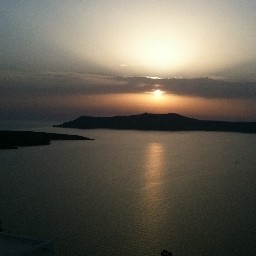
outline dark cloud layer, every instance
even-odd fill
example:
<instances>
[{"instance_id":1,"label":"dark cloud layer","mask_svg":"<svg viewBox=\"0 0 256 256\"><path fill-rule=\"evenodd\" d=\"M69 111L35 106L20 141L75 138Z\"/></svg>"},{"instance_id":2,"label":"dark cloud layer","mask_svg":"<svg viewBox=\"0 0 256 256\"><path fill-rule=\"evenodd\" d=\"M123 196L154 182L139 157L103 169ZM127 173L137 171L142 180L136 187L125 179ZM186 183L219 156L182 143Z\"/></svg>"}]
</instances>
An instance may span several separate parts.
<instances>
[{"instance_id":1,"label":"dark cloud layer","mask_svg":"<svg viewBox=\"0 0 256 256\"><path fill-rule=\"evenodd\" d=\"M31 97L38 97L42 96L47 97L59 97L81 95L118 94L129 93L137 93L150 92L157 88L171 94L186 96L199 97L211 99L256 99L256 81L232 81L218 80L207 78L197 78L189 79L181 78L159 79L154 79L147 77L125 77L112 75L92 74L55 73L46 73L32 74L22 73L2 72L0 75L0 98L13 97L13 98L22 96Z\"/></svg>"}]
</instances>

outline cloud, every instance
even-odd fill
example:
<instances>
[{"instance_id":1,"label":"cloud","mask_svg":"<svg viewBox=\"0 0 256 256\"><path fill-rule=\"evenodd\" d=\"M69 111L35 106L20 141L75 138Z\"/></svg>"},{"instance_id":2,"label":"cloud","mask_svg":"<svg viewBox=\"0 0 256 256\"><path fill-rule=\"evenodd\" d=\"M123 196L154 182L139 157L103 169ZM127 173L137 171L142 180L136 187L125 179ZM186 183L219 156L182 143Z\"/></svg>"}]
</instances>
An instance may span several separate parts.
<instances>
[{"instance_id":1,"label":"cloud","mask_svg":"<svg viewBox=\"0 0 256 256\"><path fill-rule=\"evenodd\" d=\"M135 67L135 65L123 64L118 65L121 67Z\"/></svg>"},{"instance_id":2,"label":"cloud","mask_svg":"<svg viewBox=\"0 0 256 256\"><path fill-rule=\"evenodd\" d=\"M232 81L218 80L207 78L197 78L189 79L181 78L159 79L154 79L147 77L118 77L117 80L122 81L126 81L127 85L131 88L132 92L142 92L146 90L153 90L156 86L161 89L168 93L182 96L186 96L199 97L211 99L256 99L256 81Z\"/></svg>"},{"instance_id":3,"label":"cloud","mask_svg":"<svg viewBox=\"0 0 256 256\"><path fill-rule=\"evenodd\" d=\"M59 72L38 73L0 72L0 98L15 97L60 97L82 95L120 94L127 93L141 93L151 91L157 87L167 93L183 96L199 97L209 99L256 99L256 81L234 81L218 80L207 78L197 78L189 79L181 78L159 79L153 79L149 77L127 77L102 74L63 73Z\"/></svg>"},{"instance_id":4,"label":"cloud","mask_svg":"<svg viewBox=\"0 0 256 256\"><path fill-rule=\"evenodd\" d=\"M182 78L162 79L155 79L147 77L127 77L104 74L91 74L55 72L41 73L11 72L2 71L0 74L0 112L1 120L61 120L69 120L75 117L86 114L91 115L115 115L136 113L149 111L162 112L175 112L189 116L200 116L204 118L210 114L215 115L216 118L221 118L225 119L230 118L244 120L255 120L256 90L256 81L232 81L218 80L206 78L186 79ZM154 91L156 89L163 90L165 94L185 96L180 102L170 101L168 97L164 97L164 105L151 101L146 97L140 97L140 95L149 95L145 93ZM192 98L199 97L196 101Z\"/></svg>"},{"instance_id":5,"label":"cloud","mask_svg":"<svg viewBox=\"0 0 256 256\"><path fill-rule=\"evenodd\" d=\"M229 81L217 80L206 78L198 78L196 79L172 79L168 81L164 81L164 88L171 93L179 95L193 96L212 99L256 99L256 82L236 81Z\"/></svg>"}]
</instances>

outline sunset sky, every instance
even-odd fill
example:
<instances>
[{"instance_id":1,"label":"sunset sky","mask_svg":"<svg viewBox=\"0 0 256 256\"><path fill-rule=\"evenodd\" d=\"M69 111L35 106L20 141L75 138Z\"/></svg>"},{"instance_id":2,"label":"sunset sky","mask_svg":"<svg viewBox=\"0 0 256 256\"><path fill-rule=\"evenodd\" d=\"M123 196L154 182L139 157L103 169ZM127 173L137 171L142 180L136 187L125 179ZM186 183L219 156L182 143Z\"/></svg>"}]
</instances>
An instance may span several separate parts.
<instances>
[{"instance_id":1,"label":"sunset sky","mask_svg":"<svg viewBox=\"0 0 256 256\"><path fill-rule=\"evenodd\" d=\"M256 1L252 0L238 1L232 0L197 0L193 1L149 0L108 0L104 1L94 0L49 0L41 1L19 0L0 0L0 120L46 120L62 122L83 115L94 115L105 116L133 114L145 112L158 113L176 112L191 117L206 119L256 121Z\"/></svg>"}]
</instances>

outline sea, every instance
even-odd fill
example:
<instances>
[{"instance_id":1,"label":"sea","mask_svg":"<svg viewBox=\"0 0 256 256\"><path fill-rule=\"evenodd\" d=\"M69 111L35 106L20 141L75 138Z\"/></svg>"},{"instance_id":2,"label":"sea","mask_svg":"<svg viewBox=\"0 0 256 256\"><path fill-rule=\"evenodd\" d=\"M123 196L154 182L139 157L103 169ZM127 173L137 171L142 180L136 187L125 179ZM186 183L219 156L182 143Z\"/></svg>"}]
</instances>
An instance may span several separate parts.
<instances>
[{"instance_id":1,"label":"sea","mask_svg":"<svg viewBox=\"0 0 256 256\"><path fill-rule=\"evenodd\" d=\"M0 218L3 228L10 233L54 241L56 256L113 256L117 255L132 256L160 256L163 249L170 251L173 256L237 256L256 256L256 134L212 132L172 132L113 130L86 130L43 127L37 127L32 130L82 135L96 140L91 141L53 141L50 146L23 147L16 150L0 150Z\"/></svg>"}]
</instances>

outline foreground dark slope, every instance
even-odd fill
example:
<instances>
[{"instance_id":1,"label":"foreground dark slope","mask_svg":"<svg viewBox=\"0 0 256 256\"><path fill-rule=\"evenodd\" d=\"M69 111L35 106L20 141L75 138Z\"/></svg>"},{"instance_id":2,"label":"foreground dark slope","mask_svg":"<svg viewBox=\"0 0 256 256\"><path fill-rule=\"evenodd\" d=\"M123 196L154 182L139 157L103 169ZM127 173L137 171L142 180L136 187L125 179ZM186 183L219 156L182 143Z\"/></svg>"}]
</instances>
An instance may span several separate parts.
<instances>
[{"instance_id":1,"label":"foreground dark slope","mask_svg":"<svg viewBox=\"0 0 256 256\"><path fill-rule=\"evenodd\" d=\"M30 146L45 145L49 145L51 142L51 140L92 140L90 139L85 137L74 135L59 134L53 133L38 132L26 131L0 131L0 149L12 149L16 148L20 146Z\"/></svg>"},{"instance_id":2,"label":"foreground dark slope","mask_svg":"<svg viewBox=\"0 0 256 256\"><path fill-rule=\"evenodd\" d=\"M171 113L167 114L153 114L143 113L145 114L126 116L100 117L82 116L75 120L58 125L53 126L56 127L70 128L87 129L116 129L139 130L147 130L170 131L214 131L233 132L252 133L256 133L256 122L238 122L216 121L209 121L199 120L182 116L178 114Z\"/></svg>"}]
</instances>

